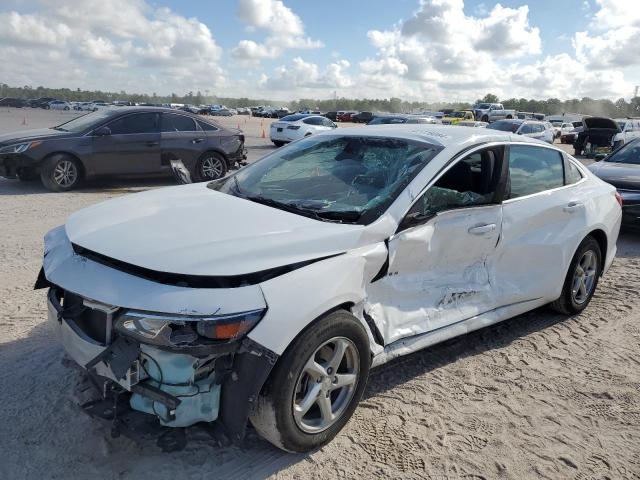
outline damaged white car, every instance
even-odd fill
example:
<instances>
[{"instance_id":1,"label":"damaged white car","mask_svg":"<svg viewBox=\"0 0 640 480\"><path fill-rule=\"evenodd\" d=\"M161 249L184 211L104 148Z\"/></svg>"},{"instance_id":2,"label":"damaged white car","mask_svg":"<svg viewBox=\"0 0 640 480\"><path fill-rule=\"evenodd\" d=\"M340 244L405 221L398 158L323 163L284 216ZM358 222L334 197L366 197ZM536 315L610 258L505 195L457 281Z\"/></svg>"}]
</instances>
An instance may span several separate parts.
<instances>
[{"instance_id":1,"label":"damaged white car","mask_svg":"<svg viewBox=\"0 0 640 480\"><path fill-rule=\"evenodd\" d=\"M613 262L621 217L620 200L614 188L595 177L572 157L547 144L505 132L459 127L414 125L398 126L385 125L336 130L297 141L224 179L210 183L164 188L118 198L81 210L46 235L43 268L36 287L48 287L49 316L68 354L108 391L128 396L130 408L156 416L163 425L178 427L216 420L234 440L242 439L248 419L267 440L288 451L305 452L330 441L348 421L362 396L370 367L550 303L564 314L576 314L588 305L600 277Z\"/></svg>"}]
</instances>

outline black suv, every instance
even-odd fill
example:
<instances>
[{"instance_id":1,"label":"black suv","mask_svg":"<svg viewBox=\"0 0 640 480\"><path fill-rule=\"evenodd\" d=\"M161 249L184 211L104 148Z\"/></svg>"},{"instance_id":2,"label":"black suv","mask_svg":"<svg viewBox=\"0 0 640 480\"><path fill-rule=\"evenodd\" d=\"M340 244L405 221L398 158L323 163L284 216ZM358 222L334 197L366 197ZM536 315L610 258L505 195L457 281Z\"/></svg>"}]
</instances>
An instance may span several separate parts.
<instances>
[{"instance_id":1,"label":"black suv","mask_svg":"<svg viewBox=\"0 0 640 480\"><path fill-rule=\"evenodd\" d=\"M116 107L87 114L52 128L24 131L0 136L0 176L29 180L39 177L46 188L55 191L66 191L74 189L83 178L105 175L135 174L142 175L165 173L170 174L178 161L189 173L193 181L205 181L224 177L229 169L245 159L244 136L239 130L225 128L213 122L189 113L165 108L143 107Z\"/></svg>"}]
</instances>

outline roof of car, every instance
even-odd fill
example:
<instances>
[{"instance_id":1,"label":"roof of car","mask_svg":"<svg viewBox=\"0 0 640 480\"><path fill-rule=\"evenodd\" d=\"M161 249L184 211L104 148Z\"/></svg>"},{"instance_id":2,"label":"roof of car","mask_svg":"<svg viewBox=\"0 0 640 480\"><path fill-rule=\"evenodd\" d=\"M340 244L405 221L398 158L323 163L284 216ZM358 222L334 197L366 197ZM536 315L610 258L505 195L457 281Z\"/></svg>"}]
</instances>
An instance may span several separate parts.
<instances>
[{"instance_id":1,"label":"roof of car","mask_svg":"<svg viewBox=\"0 0 640 480\"><path fill-rule=\"evenodd\" d=\"M380 125L372 125L342 128L320 135L329 135L338 133L342 135L357 136L383 136L430 143L445 147L466 143L473 144L494 141L525 141L546 144L537 140L505 132L474 127L425 124L382 124Z\"/></svg>"}]
</instances>

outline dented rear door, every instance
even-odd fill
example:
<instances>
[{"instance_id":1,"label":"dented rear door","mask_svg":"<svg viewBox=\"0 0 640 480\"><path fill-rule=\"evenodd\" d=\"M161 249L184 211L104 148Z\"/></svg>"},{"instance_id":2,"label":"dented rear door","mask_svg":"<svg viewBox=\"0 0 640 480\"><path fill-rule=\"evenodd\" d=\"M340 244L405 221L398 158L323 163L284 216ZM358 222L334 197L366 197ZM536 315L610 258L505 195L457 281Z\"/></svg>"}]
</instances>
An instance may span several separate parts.
<instances>
[{"instance_id":1,"label":"dented rear door","mask_svg":"<svg viewBox=\"0 0 640 480\"><path fill-rule=\"evenodd\" d=\"M442 211L425 223L402 231L391 238L388 245L389 253L388 272L370 285L369 300L366 310L381 331L386 344L402 338L429 332L466 319L493 309L496 305L494 269L496 246L501 235L502 223L502 205L481 205L467 208Z\"/></svg>"}]
</instances>

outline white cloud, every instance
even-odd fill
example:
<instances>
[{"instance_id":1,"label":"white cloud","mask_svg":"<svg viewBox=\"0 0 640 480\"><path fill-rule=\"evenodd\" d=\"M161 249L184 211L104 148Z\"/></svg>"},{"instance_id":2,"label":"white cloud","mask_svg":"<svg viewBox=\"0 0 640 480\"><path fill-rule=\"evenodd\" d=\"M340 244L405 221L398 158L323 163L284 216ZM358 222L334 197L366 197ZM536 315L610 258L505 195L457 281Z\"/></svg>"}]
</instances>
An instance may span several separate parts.
<instances>
[{"instance_id":1,"label":"white cloud","mask_svg":"<svg viewBox=\"0 0 640 480\"><path fill-rule=\"evenodd\" d=\"M301 57L295 57L290 65L277 67L271 76L263 74L259 82L259 87L265 90L273 92L292 91L317 93L318 90L327 89L344 89L353 86L353 80L346 71L350 66L349 62L345 60L341 60L329 64L322 72L316 63L305 62Z\"/></svg>"},{"instance_id":2,"label":"white cloud","mask_svg":"<svg viewBox=\"0 0 640 480\"><path fill-rule=\"evenodd\" d=\"M216 88L225 84L225 75L218 62L222 52L207 26L195 19L179 15L167 8L156 8L142 0L115 0L107 2L100 0L62 0L54 3L44 1L35 9L36 13L0 12L0 40L3 44L4 63L14 67L5 69L4 75L6 83L71 87L85 86L88 81L91 87L111 90L150 91L164 92Z\"/></svg>"},{"instance_id":3,"label":"white cloud","mask_svg":"<svg viewBox=\"0 0 640 480\"><path fill-rule=\"evenodd\" d=\"M592 18L590 31L576 32L573 41L577 58L591 67L601 69L612 67L622 68L640 65L640 9L635 5L631 6L628 2L623 2L612 0L597 0L599 9Z\"/></svg>"},{"instance_id":4,"label":"white cloud","mask_svg":"<svg viewBox=\"0 0 640 480\"><path fill-rule=\"evenodd\" d=\"M232 50L232 56L242 62L249 62L256 63L263 59L279 58L287 49L308 49L321 48L323 43L305 36L303 24L299 16L279 0L239 0L238 16L248 25L250 31L262 30L268 33L264 43L259 43L253 40L242 40Z\"/></svg>"}]
</instances>

